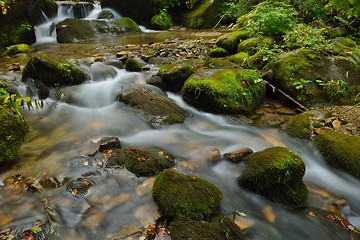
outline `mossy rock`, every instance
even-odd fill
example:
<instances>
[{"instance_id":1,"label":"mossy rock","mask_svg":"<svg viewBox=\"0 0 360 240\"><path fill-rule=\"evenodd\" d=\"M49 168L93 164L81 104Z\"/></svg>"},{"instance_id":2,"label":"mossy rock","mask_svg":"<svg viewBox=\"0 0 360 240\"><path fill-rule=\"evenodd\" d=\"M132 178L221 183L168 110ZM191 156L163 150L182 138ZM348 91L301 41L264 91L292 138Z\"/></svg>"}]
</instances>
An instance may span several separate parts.
<instances>
[{"instance_id":1,"label":"mossy rock","mask_svg":"<svg viewBox=\"0 0 360 240\"><path fill-rule=\"evenodd\" d=\"M216 70L212 69L205 69L194 74L186 81L182 90L182 96L186 102L196 107L209 112L219 113L240 114L245 114L253 112L261 103L264 95L264 84L259 73L255 70L237 69Z\"/></svg>"},{"instance_id":2,"label":"mossy rock","mask_svg":"<svg viewBox=\"0 0 360 240\"><path fill-rule=\"evenodd\" d=\"M157 75L161 77L163 81L165 86L165 90L171 90L169 91L179 92L184 84L184 83L194 72L194 68L187 64L165 64L159 68Z\"/></svg>"},{"instance_id":3,"label":"mossy rock","mask_svg":"<svg viewBox=\"0 0 360 240\"><path fill-rule=\"evenodd\" d=\"M330 51L335 54L341 55L345 53L346 52L351 52L355 50L356 46L356 42L351 39L343 37L338 37L336 38L331 40L330 45Z\"/></svg>"},{"instance_id":4,"label":"mossy rock","mask_svg":"<svg viewBox=\"0 0 360 240\"><path fill-rule=\"evenodd\" d=\"M360 136L353 136L328 130L315 137L315 143L317 147L320 151L327 163L331 166L337 169L347 172L360 180Z\"/></svg>"},{"instance_id":5,"label":"mossy rock","mask_svg":"<svg viewBox=\"0 0 360 240\"><path fill-rule=\"evenodd\" d=\"M249 54L246 52L240 52L238 53L233 55L229 57L228 58L229 61L233 62L233 63L242 67L243 67L247 66L247 62L249 57Z\"/></svg>"},{"instance_id":6,"label":"mossy rock","mask_svg":"<svg viewBox=\"0 0 360 240\"><path fill-rule=\"evenodd\" d=\"M39 81L43 82L46 86L51 87L73 85L80 84L87 80L88 76L83 71L76 67L72 64L44 53L39 53L34 56L29 60L24 69L22 75L22 80L25 81L29 78Z\"/></svg>"},{"instance_id":7,"label":"mossy rock","mask_svg":"<svg viewBox=\"0 0 360 240\"><path fill-rule=\"evenodd\" d=\"M222 0L213 0L211 1L200 1L189 11L184 11L184 13L182 17L182 23L185 27L193 29L201 29L212 28L216 25L219 20L218 13L219 13L219 9L221 9L223 2Z\"/></svg>"},{"instance_id":8,"label":"mossy rock","mask_svg":"<svg viewBox=\"0 0 360 240\"><path fill-rule=\"evenodd\" d=\"M240 31L236 31L229 33L224 34L219 37L218 38L216 41L216 45L220 47L225 49L231 53L236 53L237 51L238 43L239 45L240 41L246 39L250 37L249 33L245 30L238 30Z\"/></svg>"},{"instance_id":9,"label":"mossy rock","mask_svg":"<svg viewBox=\"0 0 360 240\"><path fill-rule=\"evenodd\" d=\"M173 167L175 165L175 161L174 156L170 153L161 149L155 148L144 149L134 148L125 148L117 151L117 157L119 162L123 163L124 161L126 169L134 174L139 177L147 176L151 176L156 174L164 169Z\"/></svg>"},{"instance_id":10,"label":"mossy rock","mask_svg":"<svg viewBox=\"0 0 360 240\"><path fill-rule=\"evenodd\" d=\"M270 47L273 42L273 40L271 38L267 37L253 37L244 40L239 43L237 47L237 52L246 52L250 54L251 55L255 54L259 48L264 47Z\"/></svg>"},{"instance_id":11,"label":"mossy rock","mask_svg":"<svg viewBox=\"0 0 360 240\"><path fill-rule=\"evenodd\" d=\"M271 200L292 208L304 205L307 199L308 193L306 186L303 184L302 179L305 173L305 165L300 157L294 154L284 147L272 147L246 156L243 160L246 164L245 169L239 178L239 182L240 186L246 189L263 195Z\"/></svg>"},{"instance_id":12,"label":"mossy rock","mask_svg":"<svg viewBox=\"0 0 360 240\"><path fill-rule=\"evenodd\" d=\"M98 19L111 19L115 17L113 13L109 10L107 9L103 9L105 10L101 10L98 15L97 18Z\"/></svg>"},{"instance_id":13,"label":"mossy rock","mask_svg":"<svg viewBox=\"0 0 360 240\"><path fill-rule=\"evenodd\" d=\"M215 58L217 59L212 59L209 64L209 67L215 69L228 69L237 68L237 66L230 61L226 59L221 59Z\"/></svg>"},{"instance_id":14,"label":"mossy rock","mask_svg":"<svg viewBox=\"0 0 360 240\"><path fill-rule=\"evenodd\" d=\"M22 18L18 19L14 19L13 22L10 22L1 26L0 27L0 46L5 47L18 44L34 44L36 41L36 37L34 27L26 20ZM1 20L1 14L0 16L0 22Z\"/></svg>"},{"instance_id":15,"label":"mossy rock","mask_svg":"<svg viewBox=\"0 0 360 240\"><path fill-rule=\"evenodd\" d=\"M14 45L7 47L5 52L1 55L4 56L8 56L15 55L19 53L26 53L30 52L34 50L30 45L24 44L18 44Z\"/></svg>"},{"instance_id":16,"label":"mossy rock","mask_svg":"<svg viewBox=\"0 0 360 240\"><path fill-rule=\"evenodd\" d=\"M287 134L293 137L301 139L310 139L312 135L311 115L307 113L304 113L297 115L290 118L290 119L286 125L285 129L284 129Z\"/></svg>"},{"instance_id":17,"label":"mossy rock","mask_svg":"<svg viewBox=\"0 0 360 240\"><path fill-rule=\"evenodd\" d=\"M142 67L141 63L134 58L129 57L126 61L125 65L125 69L128 71L133 72L140 72L142 71Z\"/></svg>"},{"instance_id":18,"label":"mossy rock","mask_svg":"<svg viewBox=\"0 0 360 240\"><path fill-rule=\"evenodd\" d=\"M150 123L153 126L158 128L164 126L179 123L183 123L188 116L187 112L170 99L156 94L152 91L144 88L140 88L118 96L118 100L123 102L130 107L135 109L141 113Z\"/></svg>"},{"instance_id":19,"label":"mossy rock","mask_svg":"<svg viewBox=\"0 0 360 240\"><path fill-rule=\"evenodd\" d=\"M24 141L24 139L30 128L28 123L25 117L21 113L17 111L11 110L0 105L0 153L1 151L0 158L0 163L7 162L14 160Z\"/></svg>"},{"instance_id":20,"label":"mossy rock","mask_svg":"<svg viewBox=\"0 0 360 240\"><path fill-rule=\"evenodd\" d=\"M248 66L249 68L253 68L261 70L269 61L271 61L273 56L267 51L263 49L261 49L254 54L247 59Z\"/></svg>"},{"instance_id":21,"label":"mossy rock","mask_svg":"<svg viewBox=\"0 0 360 240\"><path fill-rule=\"evenodd\" d=\"M160 12L160 13L156 15L151 18L151 25L153 29L160 30L166 30L174 26L174 24L171 15L165 12Z\"/></svg>"},{"instance_id":22,"label":"mossy rock","mask_svg":"<svg viewBox=\"0 0 360 240\"><path fill-rule=\"evenodd\" d=\"M212 57L225 57L229 55L229 52L225 49L221 47L214 46L210 51L209 49L209 56Z\"/></svg>"},{"instance_id":23,"label":"mossy rock","mask_svg":"<svg viewBox=\"0 0 360 240\"><path fill-rule=\"evenodd\" d=\"M354 98L360 89L360 83L357 78L360 74L360 51L358 56L357 51L353 51L349 56L326 56L324 52L307 49L299 49L292 52L286 53L280 56L278 61L273 64L268 64L264 69L271 68L275 75L273 84L285 92L305 105L310 105L320 103L330 102L338 104L355 104Z\"/></svg>"},{"instance_id":24,"label":"mossy rock","mask_svg":"<svg viewBox=\"0 0 360 240\"><path fill-rule=\"evenodd\" d=\"M189 218L195 220L205 220L210 218L215 212L219 210L219 205L222 198L222 193L215 185L205 180L195 176L190 176L179 173L172 169L166 169L157 175L153 187L152 192L153 200L157 203L162 216L172 219L172 218L183 217Z\"/></svg>"},{"instance_id":25,"label":"mossy rock","mask_svg":"<svg viewBox=\"0 0 360 240\"><path fill-rule=\"evenodd\" d=\"M242 240L246 239L245 235L241 229L230 219L227 217L218 216L213 218L209 221L197 221L182 217L177 218L173 221L171 223L169 227L171 239L190 239L213 240Z\"/></svg>"},{"instance_id":26,"label":"mossy rock","mask_svg":"<svg viewBox=\"0 0 360 240\"><path fill-rule=\"evenodd\" d=\"M141 30L137 23L132 19L128 17L121 17L123 18L118 18L117 21L119 23L120 27L124 28L126 33L134 33L141 32Z\"/></svg>"}]
</instances>

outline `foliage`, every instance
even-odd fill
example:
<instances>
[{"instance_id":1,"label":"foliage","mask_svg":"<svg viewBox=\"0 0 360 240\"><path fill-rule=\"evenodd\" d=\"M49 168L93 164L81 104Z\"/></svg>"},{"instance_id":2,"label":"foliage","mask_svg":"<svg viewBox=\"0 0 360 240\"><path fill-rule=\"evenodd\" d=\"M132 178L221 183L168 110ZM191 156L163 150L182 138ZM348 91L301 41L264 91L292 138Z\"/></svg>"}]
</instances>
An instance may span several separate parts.
<instances>
[{"instance_id":1,"label":"foliage","mask_svg":"<svg viewBox=\"0 0 360 240\"><path fill-rule=\"evenodd\" d=\"M335 80L332 79L324 83L322 80L316 80L317 83L321 86L323 86L325 97L326 97L328 101L335 101L347 96L348 95L349 87L349 86L346 81L341 79Z\"/></svg>"},{"instance_id":2,"label":"foliage","mask_svg":"<svg viewBox=\"0 0 360 240\"><path fill-rule=\"evenodd\" d=\"M295 26L292 30L287 32L283 38L286 46L287 47L291 50L294 49L300 48L307 47L314 50L318 50L322 49L326 46L327 42L325 38L321 29L318 29L302 23L300 23Z\"/></svg>"},{"instance_id":3,"label":"foliage","mask_svg":"<svg viewBox=\"0 0 360 240\"><path fill-rule=\"evenodd\" d=\"M15 3L15 0L0 0L0 7L1 9L0 14L4 15L7 14L8 10L9 8L10 10L10 5L11 3Z\"/></svg>"},{"instance_id":4,"label":"foliage","mask_svg":"<svg viewBox=\"0 0 360 240\"><path fill-rule=\"evenodd\" d=\"M247 13L251 10L251 7L261 2L263 0L229 0L231 1L224 2L220 13L226 22L235 22L237 18L238 18Z\"/></svg>"},{"instance_id":5,"label":"foliage","mask_svg":"<svg viewBox=\"0 0 360 240\"><path fill-rule=\"evenodd\" d=\"M328 4L325 7L326 11L330 14L335 16L334 18L343 25L345 25L345 26L353 29L357 29L360 25L359 16L360 18L360 1L356 0L329 0Z\"/></svg>"},{"instance_id":6,"label":"foliage","mask_svg":"<svg viewBox=\"0 0 360 240\"><path fill-rule=\"evenodd\" d=\"M270 1L266 1L259 4L251 11L247 14L239 18L237 22L237 27L246 29L251 32L260 33L267 35L282 35L293 28L296 23L296 13L294 9L288 4L282 2Z\"/></svg>"},{"instance_id":7,"label":"foliage","mask_svg":"<svg viewBox=\"0 0 360 240\"><path fill-rule=\"evenodd\" d=\"M325 11L324 7L327 1L328 0L289 0L290 4L295 8L298 13L299 16L306 22L315 21L313 20L319 19L322 17Z\"/></svg>"},{"instance_id":8,"label":"foliage","mask_svg":"<svg viewBox=\"0 0 360 240\"><path fill-rule=\"evenodd\" d=\"M171 15L168 13L166 9L162 9L159 14L156 15L151 18L151 24L155 29L164 30L168 29L174 26Z\"/></svg>"}]
</instances>

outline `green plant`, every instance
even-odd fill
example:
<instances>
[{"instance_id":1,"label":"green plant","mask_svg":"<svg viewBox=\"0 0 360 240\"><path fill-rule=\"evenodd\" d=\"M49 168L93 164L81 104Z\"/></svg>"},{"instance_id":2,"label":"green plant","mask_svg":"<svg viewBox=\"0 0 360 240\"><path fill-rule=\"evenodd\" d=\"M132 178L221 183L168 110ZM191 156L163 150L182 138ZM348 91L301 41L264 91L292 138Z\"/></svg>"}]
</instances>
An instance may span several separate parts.
<instances>
[{"instance_id":1,"label":"green plant","mask_svg":"<svg viewBox=\"0 0 360 240\"><path fill-rule=\"evenodd\" d=\"M321 29L314 28L305 24L301 23L295 26L292 30L287 32L284 37L283 39L285 43L286 47L290 48L288 49L293 49L307 47L314 50L318 50L324 48L327 44L327 42L325 38Z\"/></svg>"},{"instance_id":2,"label":"green plant","mask_svg":"<svg viewBox=\"0 0 360 240\"><path fill-rule=\"evenodd\" d=\"M0 13L3 15L7 14L8 10L9 8L10 10L10 4L15 2L14 0L8 1L10 0L0 0L0 9L1 7Z\"/></svg>"},{"instance_id":3,"label":"green plant","mask_svg":"<svg viewBox=\"0 0 360 240\"><path fill-rule=\"evenodd\" d=\"M345 97L348 93L349 87L346 81L342 80L343 79L339 79L337 80L332 80L328 81L323 85L324 87L325 95L330 101L338 99L342 97Z\"/></svg>"},{"instance_id":4,"label":"green plant","mask_svg":"<svg viewBox=\"0 0 360 240\"><path fill-rule=\"evenodd\" d=\"M30 97L24 97L26 98L19 97L15 94L9 94L4 88L0 88L0 104L9 109L15 114L20 112L22 108L26 105L28 109L28 110L33 109L39 109L43 108L43 101L39 101L35 99L33 99L32 101Z\"/></svg>"},{"instance_id":5,"label":"green plant","mask_svg":"<svg viewBox=\"0 0 360 240\"><path fill-rule=\"evenodd\" d=\"M282 35L293 28L296 23L296 13L294 9L288 4L282 2L270 1L264 1L256 6L253 10L239 18L237 22L237 27L246 29L251 32L257 33L261 33L267 35Z\"/></svg>"},{"instance_id":6,"label":"green plant","mask_svg":"<svg viewBox=\"0 0 360 240\"><path fill-rule=\"evenodd\" d=\"M331 14L334 15L334 19L338 20L339 22L347 27L353 28L355 30L360 24L359 18L360 16L360 1L356 0L329 0L328 4L325 7L326 11Z\"/></svg>"}]
</instances>

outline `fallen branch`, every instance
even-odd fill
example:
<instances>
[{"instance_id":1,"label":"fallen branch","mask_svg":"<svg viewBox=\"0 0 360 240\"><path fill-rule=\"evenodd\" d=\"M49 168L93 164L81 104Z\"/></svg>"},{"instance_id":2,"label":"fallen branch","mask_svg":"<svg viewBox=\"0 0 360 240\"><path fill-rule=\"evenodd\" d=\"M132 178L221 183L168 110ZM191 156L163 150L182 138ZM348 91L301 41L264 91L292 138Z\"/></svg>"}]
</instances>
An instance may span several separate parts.
<instances>
[{"instance_id":1,"label":"fallen branch","mask_svg":"<svg viewBox=\"0 0 360 240\"><path fill-rule=\"evenodd\" d=\"M302 109L302 110L307 111L308 111L308 109L300 103L284 92L280 89L277 88L273 85L267 81L265 80L263 80L265 83L273 89L273 92L277 91L278 92L294 103Z\"/></svg>"}]
</instances>

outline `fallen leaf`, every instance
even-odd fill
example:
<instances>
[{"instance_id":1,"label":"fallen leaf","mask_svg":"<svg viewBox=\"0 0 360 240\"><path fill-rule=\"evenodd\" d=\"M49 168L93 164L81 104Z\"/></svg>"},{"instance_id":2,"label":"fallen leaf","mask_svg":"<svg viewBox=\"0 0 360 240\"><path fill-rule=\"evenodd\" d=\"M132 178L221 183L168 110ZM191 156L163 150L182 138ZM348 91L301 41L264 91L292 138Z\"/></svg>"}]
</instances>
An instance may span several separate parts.
<instances>
[{"instance_id":1,"label":"fallen leaf","mask_svg":"<svg viewBox=\"0 0 360 240\"><path fill-rule=\"evenodd\" d=\"M274 223L276 219L276 217L272 210L272 207L270 206L265 206L262 210L262 212L265 216L267 220L271 223Z\"/></svg>"},{"instance_id":2,"label":"fallen leaf","mask_svg":"<svg viewBox=\"0 0 360 240\"><path fill-rule=\"evenodd\" d=\"M73 189L71 193L73 195L71 196L76 196L78 194L78 190L77 189Z\"/></svg>"},{"instance_id":3,"label":"fallen leaf","mask_svg":"<svg viewBox=\"0 0 360 240\"><path fill-rule=\"evenodd\" d=\"M91 183L89 181L85 180L83 182L84 185L89 185Z\"/></svg>"},{"instance_id":4,"label":"fallen leaf","mask_svg":"<svg viewBox=\"0 0 360 240\"><path fill-rule=\"evenodd\" d=\"M314 217L315 215L315 213L311 211L307 214L309 214L309 216Z\"/></svg>"}]
</instances>

